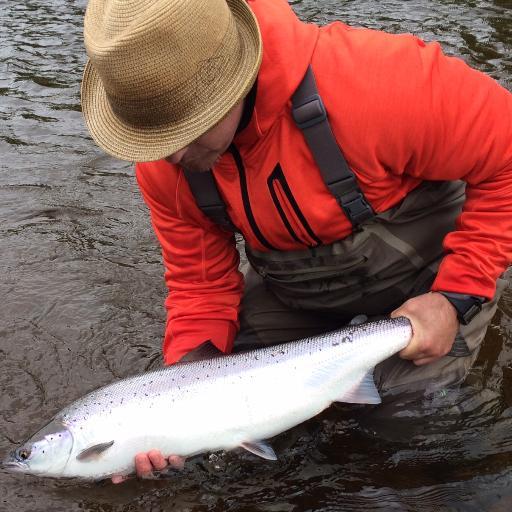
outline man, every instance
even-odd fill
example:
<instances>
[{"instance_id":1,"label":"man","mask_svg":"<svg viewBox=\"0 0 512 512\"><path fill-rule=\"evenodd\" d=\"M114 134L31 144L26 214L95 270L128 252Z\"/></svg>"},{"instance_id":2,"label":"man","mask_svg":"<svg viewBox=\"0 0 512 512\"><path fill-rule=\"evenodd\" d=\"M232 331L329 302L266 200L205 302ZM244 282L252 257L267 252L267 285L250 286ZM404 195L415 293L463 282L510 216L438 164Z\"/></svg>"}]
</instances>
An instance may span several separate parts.
<instances>
[{"instance_id":1,"label":"man","mask_svg":"<svg viewBox=\"0 0 512 512\"><path fill-rule=\"evenodd\" d=\"M395 36L336 23L321 28L298 21L285 0L90 0L85 20L85 41L89 58L82 86L83 114L93 137L110 155L137 162L136 176L162 247L169 293L166 303L168 313L163 351L166 364L198 356L206 343L223 352L290 340L337 327L359 314L405 316L413 322L414 338L403 352L379 366L375 378L382 393L441 386L460 381L473 362L506 280L501 278L512 257L512 95L489 78L410 35ZM244 289L231 224L244 236L247 257L261 280ZM183 461L153 451L136 458L139 475Z\"/></svg>"}]
</instances>

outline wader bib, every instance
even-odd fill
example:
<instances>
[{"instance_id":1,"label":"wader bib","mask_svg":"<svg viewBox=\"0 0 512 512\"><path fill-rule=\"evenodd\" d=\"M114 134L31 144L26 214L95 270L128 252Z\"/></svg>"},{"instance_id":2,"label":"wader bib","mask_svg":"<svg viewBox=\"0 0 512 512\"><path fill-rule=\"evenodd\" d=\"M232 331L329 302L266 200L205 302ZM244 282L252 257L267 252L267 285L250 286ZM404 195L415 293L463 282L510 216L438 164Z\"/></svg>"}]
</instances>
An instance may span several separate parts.
<instances>
[{"instance_id":1,"label":"wader bib","mask_svg":"<svg viewBox=\"0 0 512 512\"><path fill-rule=\"evenodd\" d=\"M298 251L278 251L260 252L246 247L246 254L252 268L245 272L246 284L240 319L241 329L234 345L236 351L289 341L335 329L344 325L357 315L364 314L370 317L387 315L410 298L429 291L443 256L442 241L453 230L465 199L463 182L424 182L390 210L376 215L364 196L332 133L324 106L318 92L310 67L292 99L294 120L301 130L329 189L354 227L353 234L335 243ZM395 355L376 368L375 379L380 391L407 391L445 386L462 380L476 357L487 327L496 309L496 303L505 285L506 280L499 280L494 300L486 303L477 317L467 326L461 326L458 336L463 338L467 345L466 351L420 367ZM201 210L215 222L227 229L236 230L230 220L211 172L196 173L185 171L185 176Z\"/></svg>"},{"instance_id":2,"label":"wader bib","mask_svg":"<svg viewBox=\"0 0 512 512\"><path fill-rule=\"evenodd\" d=\"M360 225L358 230L345 239L333 244L303 251L283 252L273 251L264 253L245 248L252 269L247 277L249 283L242 303L241 330L235 342L235 351L288 341L338 328L346 324L356 315L363 314L372 317L387 315L408 299L429 291L443 256L442 242L446 234L453 229L464 202L464 184L460 182L425 182L407 196L400 204ZM445 356L436 362L419 367L395 355L376 367L375 379L380 391L393 393L418 390L433 391L438 388L459 382L463 379L476 358L487 327L496 310L498 299L507 283L506 279L498 279L495 299L484 304L482 310L468 326L461 325L458 336L463 338L470 351L457 356Z\"/></svg>"}]
</instances>

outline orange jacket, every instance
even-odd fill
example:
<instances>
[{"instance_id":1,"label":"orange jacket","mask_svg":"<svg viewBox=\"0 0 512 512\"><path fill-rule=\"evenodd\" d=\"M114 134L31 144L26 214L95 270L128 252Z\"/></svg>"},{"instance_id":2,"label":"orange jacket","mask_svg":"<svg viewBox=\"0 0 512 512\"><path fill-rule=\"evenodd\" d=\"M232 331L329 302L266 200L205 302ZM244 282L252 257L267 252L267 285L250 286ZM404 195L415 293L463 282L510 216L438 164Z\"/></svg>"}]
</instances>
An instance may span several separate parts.
<instances>
[{"instance_id":1,"label":"orange jacket","mask_svg":"<svg viewBox=\"0 0 512 512\"><path fill-rule=\"evenodd\" d=\"M444 56L438 43L427 44L411 35L390 35L379 31L352 28L338 22L321 28L300 22L284 0L248 0L260 23L264 50L254 111L249 125L233 141L242 158L243 169L237 168L232 154L225 153L213 171L229 213L251 247L264 252L269 246L282 251L306 248L319 240L325 245L350 235L351 226L325 185L301 134L291 118L290 99L311 62L334 134L365 195L376 212L383 212L397 203L423 180L465 180L468 185L464 211L458 220L457 229L445 238L445 255L433 289L493 297L496 280L512 259L512 95L490 78L468 67L459 59ZM200 212L180 168L163 161L136 164L137 179L151 214L152 222L163 251L169 293L166 303L168 314L164 345L165 362L171 364L209 338L222 351L230 351L238 327L237 318L244 280L237 269L239 260L232 235L221 230ZM293 232L282 221L284 211ZM291 193L297 205L289 202ZM254 219L248 216L248 204Z\"/></svg>"}]
</instances>

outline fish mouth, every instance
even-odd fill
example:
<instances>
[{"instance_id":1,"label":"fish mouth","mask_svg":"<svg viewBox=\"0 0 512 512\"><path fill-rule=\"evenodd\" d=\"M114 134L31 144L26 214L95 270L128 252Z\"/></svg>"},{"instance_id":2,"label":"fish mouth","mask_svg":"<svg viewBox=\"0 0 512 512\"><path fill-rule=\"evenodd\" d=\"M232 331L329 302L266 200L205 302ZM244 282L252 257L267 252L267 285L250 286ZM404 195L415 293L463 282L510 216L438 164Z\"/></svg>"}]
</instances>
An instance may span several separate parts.
<instances>
[{"instance_id":1,"label":"fish mouth","mask_svg":"<svg viewBox=\"0 0 512 512\"><path fill-rule=\"evenodd\" d=\"M11 472L27 472L28 468L26 464L9 459L8 459L1 462L0 467L2 469Z\"/></svg>"}]
</instances>

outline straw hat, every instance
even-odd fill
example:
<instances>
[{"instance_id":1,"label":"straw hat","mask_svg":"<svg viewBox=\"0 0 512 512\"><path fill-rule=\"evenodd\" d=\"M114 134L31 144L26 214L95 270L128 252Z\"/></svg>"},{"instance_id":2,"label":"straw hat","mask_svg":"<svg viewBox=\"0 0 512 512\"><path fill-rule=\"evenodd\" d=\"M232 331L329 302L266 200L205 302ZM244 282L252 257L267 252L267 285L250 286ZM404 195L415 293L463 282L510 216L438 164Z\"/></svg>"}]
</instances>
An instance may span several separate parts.
<instances>
[{"instance_id":1,"label":"straw hat","mask_svg":"<svg viewBox=\"0 0 512 512\"><path fill-rule=\"evenodd\" d=\"M260 32L254 15L244 0L90 0L86 11L84 27L85 43L89 59L85 68L81 91L83 113L88 127L94 139L106 152L124 160L145 161L157 160L178 151L213 127L248 93L255 80L261 60L262 48Z\"/></svg>"}]
</instances>

